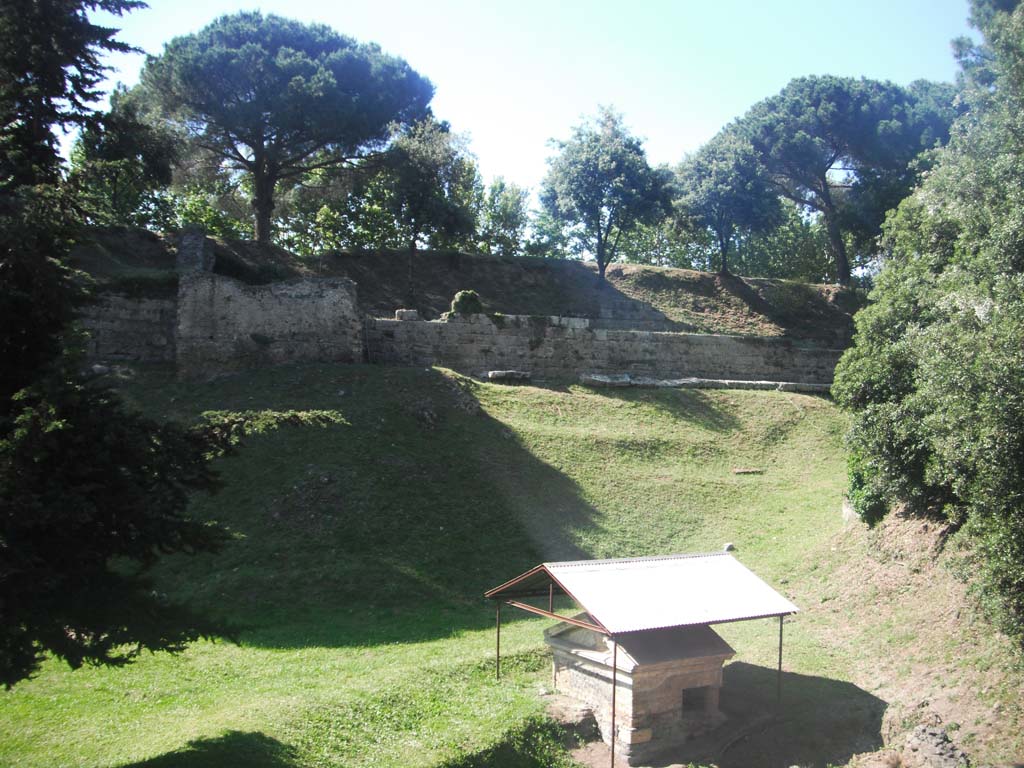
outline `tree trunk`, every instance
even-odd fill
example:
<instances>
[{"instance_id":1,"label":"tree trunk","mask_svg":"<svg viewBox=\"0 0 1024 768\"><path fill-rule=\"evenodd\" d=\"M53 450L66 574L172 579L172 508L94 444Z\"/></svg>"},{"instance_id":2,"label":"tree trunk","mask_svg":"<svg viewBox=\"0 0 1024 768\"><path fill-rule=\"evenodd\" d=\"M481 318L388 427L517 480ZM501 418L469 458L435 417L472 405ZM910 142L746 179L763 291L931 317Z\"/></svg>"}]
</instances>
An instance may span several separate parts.
<instances>
[{"instance_id":1,"label":"tree trunk","mask_svg":"<svg viewBox=\"0 0 1024 768\"><path fill-rule=\"evenodd\" d=\"M272 213L275 207L273 196L276 183L276 178L267 167L264 160L257 156L253 173L254 195L252 203L255 213L255 240L259 243L265 244L270 242Z\"/></svg>"},{"instance_id":2,"label":"tree trunk","mask_svg":"<svg viewBox=\"0 0 1024 768\"><path fill-rule=\"evenodd\" d=\"M265 244L270 242L272 212L274 207L272 201L269 205L265 203L258 203L254 201L254 205L256 209L255 226L255 240L260 243Z\"/></svg>"},{"instance_id":3,"label":"tree trunk","mask_svg":"<svg viewBox=\"0 0 1024 768\"><path fill-rule=\"evenodd\" d=\"M824 204L822 209L831 251L836 263L838 283L843 286L849 286L851 278L851 273L844 241L836 219L836 211L830 196L826 182L822 196Z\"/></svg>"},{"instance_id":4,"label":"tree trunk","mask_svg":"<svg viewBox=\"0 0 1024 768\"><path fill-rule=\"evenodd\" d=\"M413 308L412 304L415 302L414 280L414 264L416 249L417 232L414 230L410 238L408 250L407 301L409 308Z\"/></svg>"},{"instance_id":5,"label":"tree trunk","mask_svg":"<svg viewBox=\"0 0 1024 768\"><path fill-rule=\"evenodd\" d=\"M607 264L605 258L605 244L599 236L597 244L597 250L596 257L598 268L598 272L599 280L604 281Z\"/></svg>"},{"instance_id":6,"label":"tree trunk","mask_svg":"<svg viewBox=\"0 0 1024 768\"><path fill-rule=\"evenodd\" d=\"M719 236L719 243L721 260L721 264L719 272L720 275L729 275L729 272L727 262L727 257L729 246L729 239Z\"/></svg>"}]
</instances>

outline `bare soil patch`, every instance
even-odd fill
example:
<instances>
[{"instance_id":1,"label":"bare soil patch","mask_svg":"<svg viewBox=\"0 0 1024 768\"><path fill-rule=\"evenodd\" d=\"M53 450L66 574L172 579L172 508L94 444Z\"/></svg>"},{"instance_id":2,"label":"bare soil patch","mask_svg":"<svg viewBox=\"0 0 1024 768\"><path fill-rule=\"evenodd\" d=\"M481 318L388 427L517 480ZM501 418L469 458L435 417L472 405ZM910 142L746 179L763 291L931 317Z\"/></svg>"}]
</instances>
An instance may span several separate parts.
<instances>
[{"instance_id":1,"label":"bare soil patch","mask_svg":"<svg viewBox=\"0 0 1024 768\"><path fill-rule=\"evenodd\" d=\"M822 642L853 659L854 683L888 703L881 729L887 749L859 756L850 764L862 767L896 765L894 752L900 750L912 729L919 725L942 725L956 744L968 751L974 764L1024 762L1024 675L1019 652L1007 638L995 631L976 610L965 585L947 567L954 554L943 546L949 529L937 521L894 513L871 531L855 520L830 543L829 558L834 565L819 584L806 584L798 598L810 605L817 602L829 616L815 628Z\"/></svg>"}]
</instances>

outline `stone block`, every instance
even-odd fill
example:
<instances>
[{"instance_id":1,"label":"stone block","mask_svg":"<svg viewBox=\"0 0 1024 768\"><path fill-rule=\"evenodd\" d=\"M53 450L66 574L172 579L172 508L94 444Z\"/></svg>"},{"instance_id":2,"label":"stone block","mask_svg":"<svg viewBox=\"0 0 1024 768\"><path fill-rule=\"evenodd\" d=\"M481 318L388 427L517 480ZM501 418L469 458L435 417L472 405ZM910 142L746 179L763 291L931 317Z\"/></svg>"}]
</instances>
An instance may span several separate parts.
<instances>
[{"instance_id":1,"label":"stone block","mask_svg":"<svg viewBox=\"0 0 1024 768\"><path fill-rule=\"evenodd\" d=\"M262 286L250 286L229 278L209 273L194 272L183 276L179 284L176 351L179 373L188 376L205 375L266 365L303 361L357 362L363 359L363 321L357 309L355 284L345 279L299 279ZM383 325L384 333L397 330L398 322L392 321L392 326ZM397 355L402 356L400 339L395 337Z\"/></svg>"},{"instance_id":2,"label":"stone block","mask_svg":"<svg viewBox=\"0 0 1024 768\"><path fill-rule=\"evenodd\" d=\"M206 236L206 232L202 227L194 226L185 226L177 236L176 261L176 268L180 275L195 272L211 272L214 266L215 255L212 242Z\"/></svg>"}]
</instances>

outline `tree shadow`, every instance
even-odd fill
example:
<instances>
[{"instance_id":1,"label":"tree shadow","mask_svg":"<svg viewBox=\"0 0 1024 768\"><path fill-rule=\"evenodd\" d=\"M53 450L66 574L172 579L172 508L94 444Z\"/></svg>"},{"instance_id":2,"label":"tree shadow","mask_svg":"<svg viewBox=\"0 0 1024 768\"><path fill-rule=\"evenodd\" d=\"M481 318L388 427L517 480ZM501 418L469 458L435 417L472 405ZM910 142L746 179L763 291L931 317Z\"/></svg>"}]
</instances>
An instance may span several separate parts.
<instances>
[{"instance_id":1,"label":"tree shadow","mask_svg":"<svg viewBox=\"0 0 1024 768\"><path fill-rule=\"evenodd\" d=\"M557 762L562 765L563 743L566 738L565 730L547 718L534 717L527 720L520 725L508 731L493 745L477 752L447 760L437 768L548 768Z\"/></svg>"},{"instance_id":2,"label":"tree shadow","mask_svg":"<svg viewBox=\"0 0 1024 768\"><path fill-rule=\"evenodd\" d=\"M226 766L244 766L248 768L290 768L298 765L294 749L260 732L228 731L221 736L191 741L182 749L143 761L123 765L119 768L222 768Z\"/></svg>"},{"instance_id":3,"label":"tree shadow","mask_svg":"<svg viewBox=\"0 0 1024 768\"><path fill-rule=\"evenodd\" d=\"M856 754L882 748L881 723L888 703L846 681L788 672L782 674L780 703L777 698L778 677L775 669L735 661L725 667L720 706L728 720L713 733L694 741L671 754L668 764L674 761L712 762L720 768L775 768L796 765L813 768L845 764Z\"/></svg>"},{"instance_id":4,"label":"tree shadow","mask_svg":"<svg viewBox=\"0 0 1024 768\"><path fill-rule=\"evenodd\" d=\"M416 293L410 298L404 289L407 284L402 276L407 275L408 251L379 250L371 252L333 252L327 260L328 273L353 279L359 285L359 301L365 312L388 317L401 306L418 310L423 318L435 318L448 309L455 292L472 288L481 296L487 312L524 315L585 317L623 320L638 319L671 330L678 325L649 303L624 293L610 281L600 281L593 263L523 256L503 256L461 253L450 251L418 251L415 256Z\"/></svg>"},{"instance_id":5,"label":"tree shadow","mask_svg":"<svg viewBox=\"0 0 1024 768\"><path fill-rule=\"evenodd\" d=\"M734 431L741 426L740 422L732 413L718 405L715 399L704 390L694 389L652 388L618 388L592 389L593 393L624 402L645 403L674 420L698 426L706 430L723 433Z\"/></svg>"},{"instance_id":6,"label":"tree shadow","mask_svg":"<svg viewBox=\"0 0 1024 768\"><path fill-rule=\"evenodd\" d=\"M481 409L471 389L432 369L306 366L264 372L259 391L239 377L209 382L199 403L189 400L187 408L314 411L328 409L342 416L330 425L289 424L245 440L237 455L220 461L225 486L215 499L197 499L195 513L227 524L233 538L219 555L169 558L156 571L157 587L234 628L242 644L264 648L343 647L422 642L491 626L494 614L482 593L544 560L586 558L575 537L600 522L600 512L587 502L578 483L531 453L513 431ZM168 397L166 407L181 415L186 394Z\"/></svg>"},{"instance_id":7,"label":"tree shadow","mask_svg":"<svg viewBox=\"0 0 1024 768\"><path fill-rule=\"evenodd\" d=\"M832 301L827 300L816 286L793 281L764 279L746 279L736 275L718 273L714 282L721 292L733 296L747 306L751 312L761 315L784 331L784 335L812 343L828 343L832 346L846 347L853 333L852 315L859 309L860 303L852 291L844 290L835 293Z\"/></svg>"}]
</instances>

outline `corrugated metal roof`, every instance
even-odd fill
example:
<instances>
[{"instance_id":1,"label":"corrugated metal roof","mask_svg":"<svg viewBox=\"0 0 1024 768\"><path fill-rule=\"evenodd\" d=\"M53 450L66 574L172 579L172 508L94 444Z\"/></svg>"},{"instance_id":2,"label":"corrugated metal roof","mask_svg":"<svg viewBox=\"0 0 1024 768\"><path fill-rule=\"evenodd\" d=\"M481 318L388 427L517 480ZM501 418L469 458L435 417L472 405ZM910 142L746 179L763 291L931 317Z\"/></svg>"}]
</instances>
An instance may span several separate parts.
<instances>
[{"instance_id":1,"label":"corrugated metal roof","mask_svg":"<svg viewBox=\"0 0 1024 768\"><path fill-rule=\"evenodd\" d=\"M670 555L654 557L558 562L545 563L487 593L487 597L498 598L524 594L524 589L536 589L538 578L551 579L611 634L660 628L729 622L795 613L799 609L726 552L698 555Z\"/></svg>"}]
</instances>

